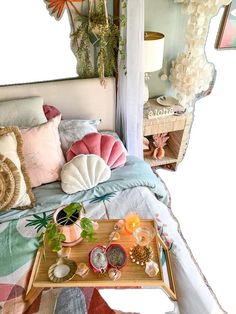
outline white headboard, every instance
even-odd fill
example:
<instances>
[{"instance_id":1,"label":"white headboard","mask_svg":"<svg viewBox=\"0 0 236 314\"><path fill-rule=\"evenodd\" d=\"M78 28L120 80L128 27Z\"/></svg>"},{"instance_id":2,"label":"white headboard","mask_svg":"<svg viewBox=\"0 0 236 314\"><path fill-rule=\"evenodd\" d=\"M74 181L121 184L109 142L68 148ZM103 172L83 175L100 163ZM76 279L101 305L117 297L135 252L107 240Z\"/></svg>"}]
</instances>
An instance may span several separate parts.
<instances>
[{"instance_id":1,"label":"white headboard","mask_svg":"<svg viewBox=\"0 0 236 314\"><path fill-rule=\"evenodd\" d=\"M88 79L79 79L69 79L52 81L35 83L30 83L15 85L0 86L0 101L19 98L24 98L32 96L42 96L45 104L53 105L59 109L65 119L77 118L82 119L96 119L101 118L102 122L99 129L115 130L116 95L116 86L114 78L107 78L105 88L100 85L100 81L96 78Z\"/></svg>"}]
</instances>

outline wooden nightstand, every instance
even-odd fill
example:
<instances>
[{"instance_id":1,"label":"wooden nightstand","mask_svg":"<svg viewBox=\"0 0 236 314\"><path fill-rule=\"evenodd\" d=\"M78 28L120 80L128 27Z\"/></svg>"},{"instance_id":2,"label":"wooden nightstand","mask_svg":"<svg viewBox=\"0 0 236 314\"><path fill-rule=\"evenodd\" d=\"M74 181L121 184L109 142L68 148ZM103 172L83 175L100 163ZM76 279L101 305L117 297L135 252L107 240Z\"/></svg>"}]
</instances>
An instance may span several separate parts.
<instances>
[{"instance_id":1,"label":"wooden nightstand","mask_svg":"<svg viewBox=\"0 0 236 314\"><path fill-rule=\"evenodd\" d=\"M164 147L165 151L165 156L160 160L156 160L152 158L152 156L143 158L153 167L162 167L173 170L176 170L177 166L182 160L189 141L190 129L192 123L193 117L193 113L185 113L181 115L176 116L178 115L161 116L155 119L147 119L147 111L145 111L143 125L143 135L146 137L156 134L164 133L168 132L169 140L168 138L167 145ZM149 100L149 110L153 110L157 109L155 100Z\"/></svg>"}]
</instances>

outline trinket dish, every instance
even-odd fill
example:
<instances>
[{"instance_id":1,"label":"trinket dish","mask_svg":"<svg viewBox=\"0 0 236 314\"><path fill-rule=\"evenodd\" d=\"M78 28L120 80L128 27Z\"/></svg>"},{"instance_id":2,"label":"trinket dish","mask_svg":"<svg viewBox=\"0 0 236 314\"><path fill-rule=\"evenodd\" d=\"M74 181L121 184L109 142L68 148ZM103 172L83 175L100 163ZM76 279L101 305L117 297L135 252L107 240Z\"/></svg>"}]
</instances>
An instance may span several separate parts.
<instances>
[{"instance_id":1,"label":"trinket dish","mask_svg":"<svg viewBox=\"0 0 236 314\"><path fill-rule=\"evenodd\" d=\"M57 262L49 267L48 274L49 279L53 282L58 283L59 283L72 279L73 277L76 273L77 268L77 264L72 260L70 260L66 258L59 258Z\"/></svg>"},{"instance_id":2,"label":"trinket dish","mask_svg":"<svg viewBox=\"0 0 236 314\"><path fill-rule=\"evenodd\" d=\"M120 269L126 265L127 261L127 254L124 248L124 247L119 244L112 244L107 248L106 253L107 257L109 266L113 267L114 268Z\"/></svg>"}]
</instances>

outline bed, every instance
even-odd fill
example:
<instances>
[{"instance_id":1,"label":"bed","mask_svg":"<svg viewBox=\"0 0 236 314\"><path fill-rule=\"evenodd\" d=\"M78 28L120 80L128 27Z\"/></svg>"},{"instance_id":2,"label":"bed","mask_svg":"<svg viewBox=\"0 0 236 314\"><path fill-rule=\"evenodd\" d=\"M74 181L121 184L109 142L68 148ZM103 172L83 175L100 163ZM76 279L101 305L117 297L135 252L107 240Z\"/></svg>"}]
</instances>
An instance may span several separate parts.
<instances>
[{"instance_id":1,"label":"bed","mask_svg":"<svg viewBox=\"0 0 236 314\"><path fill-rule=\"evenodd\" d=\"M151 218L156 220L160 234L167 245L174 255L174 262L173 266L176 286L179 312L185 314L205 314L224 313L196 263L181 233L178 222L173 215L170 206L170 196L163 182L151 169L147 164L133 156L127 156L127 161L123 169L113 172L113 181L103 183L86 193L67 195L61 191L60 182L54 182L42 185L33 189L36 199L35 208L23 210L12 210L0 213L0 241L1 245L0 258L0 299L1 313L53 313L58 302L59 289L51 290L45 290L29 302L25 302L24 298L38 244L36 238L44 229L56 208L61 205L76 201L83 201L87 217L94 219L105 219L122 218L130 211L134 210L143 218ZM107 130L114 132L115 128L116 98L116 85L114 77L106 80L106 88L101 87L98 79L90 79L82 80L74 79L6 86L0 86L0 101L37 96L43 97L45 103L56 106L61 112L64 119L103 119L98 131ZM75 297L80 300L80 313L114 313L102 299L99 290L95 288L80 289L62 292L69 298ZM103 305L102 309L95 309L98 303Z\"/></svg>"}]
</instances>

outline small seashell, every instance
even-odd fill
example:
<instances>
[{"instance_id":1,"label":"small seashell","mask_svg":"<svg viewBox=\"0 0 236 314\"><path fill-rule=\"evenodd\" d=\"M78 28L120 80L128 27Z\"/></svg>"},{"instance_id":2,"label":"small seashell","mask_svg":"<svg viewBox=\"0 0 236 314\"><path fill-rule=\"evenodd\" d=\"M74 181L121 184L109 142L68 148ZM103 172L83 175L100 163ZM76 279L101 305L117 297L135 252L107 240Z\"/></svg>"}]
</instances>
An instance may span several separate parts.
<instances>
[{"instance_id":1,"label":"small seashell","mask_svg":"<svg viewBox=\"0 0 236 314\"><path fill-rule=\"evenodd\" d=\"M149 277L154 277L158 274L159 270L158 264L151 260L152 261L150 261L146 263L145 272Z\"/></svg>"},{"instance_id":2,"label":"small seashell","mask_svg":"<svg viewBox=\"0 0 236 314\"><path fill-rule=\"evenodd\" d=\"M124 220L118 220L115 225L114 228L116 230L123 231L125 227L125 223Z\"/></svg>"},{"instance_id":3,"label":"small seashell","mask_svg":"<svg viewBox=\"0 0 236 314\"><path fill-rule=\"evenodd\" d=\"M78 266L77 269L76 274L77 274L83 278L89 273L89 267L84 263L80 263L76 265Z\"/></svg>"},{"instance_id":4,"label":"small seashell","mask_svg":"<svg viewBox=\"0 0 236 314\"><path fill-rule=\"evenodd\" d=\"M119 232L113 231L109 236L109 240L111 241L115 241L120 239L120 235Z\"/></svg>"},{"instance_id":5,"label":"small seashell","mask_svg":"<svg viewBox=\"0 0 236 314\"><path fill-rule=\"evenodd\" d=\"M161 147L158 149L157 158L159 160L161 160L165 155L165 151L163 147Z\"/></svg>"},{"instance_id":6,"label":"small seashell","mask_svg":"<svg viewBox=\"0 0 236 314\"><path fill-rule=\"evenodd\" d=\"M121 275L121 271L115 268L111 268L110 270L109 268L108 274L109 278L113 280L114 281L115 281L119 279L120 279Z\"/></svg>"},{"instance_id":7,"label":"small seashell","mask_svg":"<svg viewBox=\"0 0 236 314\"><path fill-rule=\"evenodd\" d=\"M99 229L99 226L98 222L92 221L93 228L95 231Z\"/></svg>"},{"instance_id":8,"label":"small seashell","mask_svg":"<svg viewBox=\"0 0 236 314\"><path fill-rule=\"evenodd\" d=\"M69 258L71 251L71 247L62 247L62 248L61 250L57 252L59 258L60 257L65 258Z\"/></svg>"}]
</instances>

